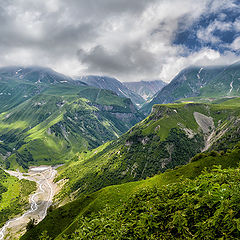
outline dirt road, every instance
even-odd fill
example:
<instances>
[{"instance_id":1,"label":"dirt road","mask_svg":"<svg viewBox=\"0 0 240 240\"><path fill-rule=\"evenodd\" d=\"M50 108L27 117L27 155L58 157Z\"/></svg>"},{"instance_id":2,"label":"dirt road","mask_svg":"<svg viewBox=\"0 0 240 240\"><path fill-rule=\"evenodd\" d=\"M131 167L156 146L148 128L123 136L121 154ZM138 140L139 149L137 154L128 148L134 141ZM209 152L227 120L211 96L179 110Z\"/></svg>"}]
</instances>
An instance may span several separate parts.
<instances>
[{"instance_id":1,"label":"dirt road","mask_svg":"<svg viewBox=\"0 0 240 240\"><path fill-rule=\"evenodd\" d=\"M16 171L6 171L11 175L16 177L20 179L26 179L31 181L35 181L37 184L37 191L32 195L31 195L29 200L30 204L30 209L22 215L13 219L9 220L0 230L0 240L14 239L18 239L20 235L21 235L25 232L26 226L30 218L34 218L38 222L39 222L46 217L48 207L52 204L53 197L57 190L57 184L54 183L53 180L57 172L55 168L47 166L41 166L39 167L31 167L28 173L23 173Z\"/></svg>"}]
</instances>

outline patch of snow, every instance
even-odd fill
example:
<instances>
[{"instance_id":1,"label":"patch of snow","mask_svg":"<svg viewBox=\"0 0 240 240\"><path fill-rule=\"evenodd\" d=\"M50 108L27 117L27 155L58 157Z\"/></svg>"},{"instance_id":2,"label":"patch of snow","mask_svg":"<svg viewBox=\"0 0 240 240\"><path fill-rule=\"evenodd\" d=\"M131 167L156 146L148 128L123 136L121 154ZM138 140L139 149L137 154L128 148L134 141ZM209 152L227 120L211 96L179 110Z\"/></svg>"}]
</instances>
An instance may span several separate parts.
<instances>
[{"instance_id":1,"label":"patch of snow","mask_svg":"<svg viewBox=\"0 0 240 240\"><path fill-rule=\"evenodd\" d=\"M232 94L231 93L233 89L233 80L230 84L230 89L228 94Z\"/></svg>"},{"instance_id":2,"label":"patch of snow","mask_svg":"<svg viewBox=\"0 0 240 240\"><path fill-rule=\"evenodd\" d=\"M10 113L6 115L5 118L5 119L9 118L12 114L13 113Z\"/></svg>"},{"instance_id":3,"label":"patch of snow","mask_svg":"<svg viewBox=\"0 0 240 240\"><path fill-rule=\"evenodd\" d=\"M204 68L200 68L200 69L197 75L197 78L200 79L200 74L203 69Z\"/></svg>"},{"instance_id":4,"label":"patch of snow","mask_svg":"<svg viewBox=\"0 0 240 240\"><path fill-rule=\"evenodd\" d=\"M118 89L124 96L128 96L119 88Z\"/></svg>"},{"instance_id":5,"label":"patch of snow","mask_svg":"<svg viewBox=\"0 0 240 240\"><path fill-rule=\"evenodd\" d=\"M143 100L147 100L149 96L145 93L143 93L145 94L141 96L145 99Z\"/></svg>"},{"instance_id":6,"label":"patch of snow","mask_svg":"<svg viewBox=\"0 0 240 240\"><path fill-rule=\"evenodd\" d=\"M21 70L23 69L18 69L20 70L16 71L16 76Z\"/></svg>"}]
</instances>

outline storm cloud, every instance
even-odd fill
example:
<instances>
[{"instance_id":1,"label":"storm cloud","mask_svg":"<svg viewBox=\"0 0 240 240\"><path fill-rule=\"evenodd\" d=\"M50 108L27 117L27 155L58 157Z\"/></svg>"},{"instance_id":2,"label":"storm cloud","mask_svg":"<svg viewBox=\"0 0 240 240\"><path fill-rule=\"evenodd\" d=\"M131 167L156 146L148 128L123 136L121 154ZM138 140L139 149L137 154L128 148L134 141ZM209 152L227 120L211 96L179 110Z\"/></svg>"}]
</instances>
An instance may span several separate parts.
<instances>
[{"instance_id":1,"label":"storm cloud","mask_svg":"<svg viewBox=\"0 0 240 240\"><path fill-rule=\"evenodd\" d=\"M47 66L68 75L80 75L93 74L108 75L116 77L122 81L137 81L143 79L155 79L159 78L168 81L184 67L191 65L218 64L229 64L239 59L240 19L239 1L229 0L204 0L200 1L190 0L87 0L50 0L46 1L36 0L0 0L0 65L36 65Z\"/></svg>"}]
</instances>

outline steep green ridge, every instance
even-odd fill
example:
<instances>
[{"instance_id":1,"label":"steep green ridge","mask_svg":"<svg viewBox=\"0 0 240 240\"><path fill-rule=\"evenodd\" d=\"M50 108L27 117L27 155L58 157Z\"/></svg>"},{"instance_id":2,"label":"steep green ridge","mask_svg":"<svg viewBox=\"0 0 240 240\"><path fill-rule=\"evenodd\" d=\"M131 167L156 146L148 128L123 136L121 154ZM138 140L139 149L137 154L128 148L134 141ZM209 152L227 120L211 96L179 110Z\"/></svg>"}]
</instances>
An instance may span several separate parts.
<instances>
[{"instance_id":1,"label":"steep green ridge","mask_svg":"<svg viewBox=\"0 0 240 240\"><path fill-rule=\"evenodd\" d=\"M236 103L240 101L238 98L224 104L201 104L197 103L158 105L154 106L153 113L144 120L136 125L125 134L118 139L101 146L91 152L77 154L73 161L63 167L57 179L58 180L63 179L67 180L62 190L58 196L58 200L71 199L84 193L90 193L98 190L106 186L116 184L139 180L155 175L159 172L163 172L170 168L188 163L190 158L203 150L226 150L226 148L232 148L238 141L240 125L239 121L240 111L239 104ZM207 122L209 123L202 129L199 125L198 121Z\"/></svg>"},{"instance_id":2,"label":"steep green ridge","mask_svg":"<svg viewBox=\"0 0 240 240\"><path fill-rule=\"evenodd\" d=\"M23 179L22 180L18 180L17 178L11 176L0 168L0 228L3 226L6 221L21 213L25 210L26 207L29 207L29 195L36 189L36 185L35 182L31 182Z\"/></svg>"},{"instance_id":3,"label":"steep green ridge","mask_svg":"<svg viewBox=\"0 0 240 240\"><path fill-rule=\"evenodd\" d=\"M229 66L205 67L190 67L183 70L166 86L156 94L152 100L144 105L141 110L145 113L150 113L151 109L154 104L170 103L183 98L195 97L199 97L201 99L207 98L209 101L213 98L221 98L227 96L240 96L240 80L239 82L240 74L240 62L238 62Z\"/></svg>"},{"instance_id":4,"label":"steep green ridge","mask_svg":"<svg viewBox=\"0 0 240 240\"><path fill-rule=\"evenodd\" d=\"M47 231L48 234L55 239L60 239L63 234L70 235L75 232L74 236L67 239L90 239L94 236L98 239L118 239L116 234L119 234L119 239L126 239L120 234L125 234L127 229L128 237L132 240L132 233L136 234L140 231L145 231L142 239L150 239L152 226L160 235L159 230L166 228L154 227L172 220L172 217L180 211L179 206L182 206L182 213L184 213L186 208L193 206L199 206L190 212L194 211L203 217L204 221L208 217L212 216L216 211L215 215L224 218L223 215L217 215L217 210L219 205L219 199L225 199L226 195L222 195L223 191L223 181L229 181L233 190L230 195L235 191L239 188L239 169L226 171L216 171L212 174L205 174L201 176L203 170L208 171L215 168L214 165L221 165L223 169L231 167L236 169L239 165L240 145L237 144L234 149L219 153L216 152L202 153L193 158L189 164L174 169L145 180L133 182L107 187L89 195L84 195L76 200L65 205L49 213L47 217L33 229L26 234L20 239L38 239L42 232ZM217 203L211 207L212 211L207 217L201 215L210 209L205 207L210 204ZM185 229L185 225L181 226L181 221L178 221L174 227L175 228ZM176 236L183 240L185 231ZM166 205L161 208L156 209L156 205L164 204L165 201ZM201 181L200 179L205 179L202 186L197 187ZM186 214L179 214L183 217L191 216L190 213ZM216 190L206 198L208 191L213 191ZM196 200L194 203L186 201L191 199ZM210 227L215 231L218 225ZM169 220L163 219L166 216L171 216ZM239 202L237 208L235 213L239 212ZM205 196L201 201L198 197ZM157 216L150 220L151 215ZM187 226L192 224L190 219ZM164 215L161 212L165 209ZM185 199L186 195L190 197ZM156 217L162 215L162 218ZM201 222L197 217L197 221ZM206 189L207 185L210 188ZM138 233L143 235L143 232ZM175 209L177 211L170 211Z\"/></svg>"},{"instance_id":5,"label":"steep green ridge","mask_svg":"<svg viewBox=\"0 0 240 240\"><path fill-rule=\"evenodd\" d=\"M74 81L67 77L48 69L36 67L30 68L22 68L15 67L11 68L0 68L0 86L5 84L9 87L4 94L0 94L0 98L4 97L5 101L12 104L2 109L9 109L0 114L0 161L6 168L15 168L20 167L26 169L29 165L50 164L62 163L73 156L76 152L91 149L97 147L105 142L116 138L142 119L143 117L138 112L130 99L118 97L115 93L107 90L90 87L79 81ZM23 85L26 86L26 92L22 91L18 87ZM11 93L6 92L11 88ZM15 103L12 98L16 99Z\"/></svg>"},{"instance_id":6,"label":"steep green ridge","mask_svg":"<svg viewBox=\"0 0 240 240\"><path fill-rule=\"evenodd\" d=\"M100 189L105 186L143 179L178 165L185 164L197 153L204 147L204 141L202 132L198 129L198 125L194 119L193 112L197 109L207 114L207 108L203 105L191 105L177 104L175 105L168 105L156 106L156 111L142 122L136 125L125 134L115 141L110 142L87 154L81 153L76 156L74 161L63 167L58 180L67 178L68 180L59 196L61 199L73 192L77 194L88 192L92 192ZM192 131L192 136L188 137L186 131Z\"/></svg>"}]
</instances>

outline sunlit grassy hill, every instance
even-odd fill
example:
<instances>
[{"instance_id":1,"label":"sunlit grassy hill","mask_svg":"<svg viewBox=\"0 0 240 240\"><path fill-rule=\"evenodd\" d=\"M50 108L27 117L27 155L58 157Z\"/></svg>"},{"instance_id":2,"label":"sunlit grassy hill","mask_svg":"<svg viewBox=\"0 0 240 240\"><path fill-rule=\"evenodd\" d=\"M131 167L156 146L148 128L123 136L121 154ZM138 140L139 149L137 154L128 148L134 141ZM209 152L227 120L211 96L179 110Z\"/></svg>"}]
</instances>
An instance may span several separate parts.
<instances>
[{"instance_id":1,"label":"sunlit grassy hill","mask_svg":"<svg viewBox=\"0 0 240 240\"><path fill-rule=\"evenodd\" d=\"M62 167L57 180L64 179L68 179L58 196L60 200L67 198L71 199L84 193L90 193L109 185L141 180L180 165L188 163L191 158L198 153L210 150L225 151L232 148L238 141L240 125L239 118L240 114L239 99L225 101L221 104L211 104L189 103L158 105L154 106L152 114L129 130L128 132L116 140L109 142L90 152L77 154L70 163Z\"/></svg>"},{"instance_id":2,"label":"sunlit grassy hill","mask_svg":"<svg viewBox=\"0 0 240 240\"><path fill-rule=\"evenodd\" d=\"M0 148L1 160L5 167L10 168L16 168L19 166L26 169L29 165L50 164L62 163L66 160L70 159L76 152L94 148L109 140L116 138L142 119L142 115L138 113L130 99L118 97L115 93L110 91L87 86L81 82L76 82L49 69L33 69L26 72L25 69L16 70L15 68L11 71L8 69L0 69L1 80L0 85L7 84L11 90L11 94L5 93L0 96L6 98L6 102L11 103L11 106L6 107L7 111L2 112L0 116ZM22 83L26 84L29 94L18 89ZM15 104L12 98L16 99ZM36 92L31 90L36 89Z\"/></svg>"},{"instance_id":3,"label":"sunlit grassy hill","mask_svg":"<svg viewBox=\"0 0 240 240\"><path fill-rule=\"evenodd\" d=\"M43 221L30 231L25 234L21 239L38 239L41 233L45 232L54 239L66 239L62 237L68 235L67 239L91 239L91 237L99 239L124 239L127 237L132 240L137 235L139 239L155 239L161 236L162 239L191 239L192 235L196 235L198 239L204 238L213 239L217 237L227 236L231 239L236 239L239 235L237 224L239 220L239 202L238 198L239 188L239 169L238 169L240 152L239 143L233 149L226 152L219 153L215 151L203 154L203 153L197 155L187 164L154 176L145 180L121 184L107 187L91 194L84 194L79 198L55 210L51 211ZM225 171L217 170L210 174L205 172L216 168L216 165L224 169L232 168L237 170L227 170ZM173 222L179 216L181 220ZM198 223L199 228L193 224ZM223 191L228 186L227 192ZM216 224L212 223L216 220Z\"/></svg>"}]
</instances>

